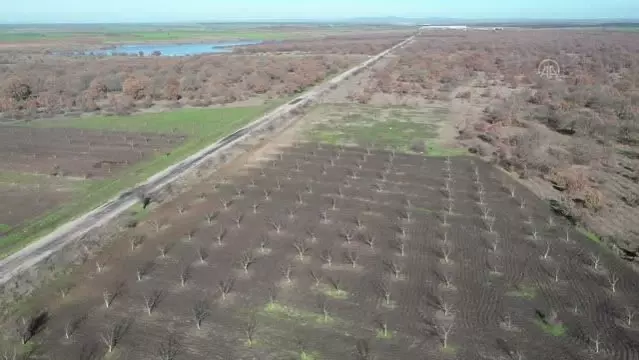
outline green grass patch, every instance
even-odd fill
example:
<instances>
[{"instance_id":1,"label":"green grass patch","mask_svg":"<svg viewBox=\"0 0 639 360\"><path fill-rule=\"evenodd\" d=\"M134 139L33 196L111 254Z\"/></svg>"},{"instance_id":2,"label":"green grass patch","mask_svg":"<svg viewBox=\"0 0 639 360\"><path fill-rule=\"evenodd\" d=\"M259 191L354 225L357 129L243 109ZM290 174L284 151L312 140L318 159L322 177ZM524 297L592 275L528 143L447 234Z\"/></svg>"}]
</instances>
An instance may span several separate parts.
<instances>
[{"instance_id":1,"label":"green grass patch","mask_svg":"<svg viewBox=\"0 0 639 360\"><path fill-rule=\"evenodd\" d=\"M583 235L589 240L593 242L598 244L602 244L602 242L599 236L598 236L594 233L582 227L577 227L577 231Z\"/></svg>"},{"instance_id":2,"label":"green grass patch","mask_svg":"<svg viewBox=\"0 0 639 360\"><path fill-rule=\"evenodd\" d=\"M302 360L320 360L319 354L316 352L312 352L302 351L299 355L299 359Z\"/></svg>"},{"instance_id":3,"label":"green grass patch","mask_svg":"<svg viewBox=\"0 0 639 360\"><path fill-rule=\"evenodd\" d=\"M381 339L391 339L395 336L395 332L389 330L385 331L381 329L377 329L376 334L376 338Z\"/></svg>"},{"instance_id":4,"label":"green grass patch","mask_svg":"<svg viewBox=\"0 0 639 360\"><path fill-rule=\"evenodd\" d=\"M563 336L566 332L566 329L564 325L560 323L554 324L537 319L536 318L535 322L544 332L555 337L559 337Z\"/></svg>"},{"instance_id":5,"label":"green grass patch","mask_svg":"<svg viewBox=\"0 0 639 360\"><path fill-rule=\"evenodd\" d=\"M320 324L334 324L337 320L329 316L325 318L323 314L319 314L284 305L279 303L274 302L266 305L261 314L279 320L285 320L294 322L299 325Z\"/></svg>"},{"instance_id":6,"label":"green grass patch","mask_svg":"<svg viewBox=\"0 0 639 360\"><path fill-rule=\"evenodd\" d=\"M121 174L116 174L110 179L86 181L82 192L77 194L73 200L39 218L31 220L15 229L0 242L0 259L17 250L69 220L104 203L126 189L132 187L156 173L180 161L247 124L268 110L280 104L280 101L261 106L238 108L198 109L184 109L173 112L146 114L123 117L96 117L65 119L53 121L31 123L33 126L46 127L70 127L90 129L110 129L128 131L142 131L162 133L171 133L176 127L179 133L190 135L185 143L166 154L159 155L150 160L142 162L122 170Z\"/></svg>"},{"instance_id":7,"label":"green grass patch","mask_svg":"<svg viewBox=\"0 0 639 360\"><path fill-rule=\"evenodd\" d=\"M326 296L331 298L341 300L345 300L349 298L349 294L348 292L344 290L325 287L320 287L319 291Z\"/></svg>"},{"instance_id":8,"label":"green grass patch","mask_svg":"<svg viewBox=\"0 0 639 360\"><path fill-rule=\"evenodd\" d=\"M8 232L12 227L10 225L6 224L4 224L0 223L0 234Z\"/></svg>"},{"instance_id":9,"label":"green grass patch","mask_svg":"<svg viewBox=\"0 0 639 360\"><path fill-rule=\"evenodd\" d=\"M537 293L537 289L535 287L528 285L521 285L515 289L508 292L505 294L508 296L523 298L530 300L532 300L536 297Z\"/></svg>"},{"instance_id":10,"label":"green grass patch","mask_svg":"<svg viewBox=\"0 0 639 360\"><path fill-rule=\"evenodd\" d=\"M448 119L448 110L444 108L432 108L419 110L403 107L392 107L378 108L374 107L330 105L316 108L322 113L324 120L309 131L308 135L311 140L336 145L354 145L362 147L373 145L377 148L392 149L403 152L414 153L421 153L432 156L451 156L468 154L465 149L444 147L437 140L440 123Z\"/></svg>"}]
</instances>

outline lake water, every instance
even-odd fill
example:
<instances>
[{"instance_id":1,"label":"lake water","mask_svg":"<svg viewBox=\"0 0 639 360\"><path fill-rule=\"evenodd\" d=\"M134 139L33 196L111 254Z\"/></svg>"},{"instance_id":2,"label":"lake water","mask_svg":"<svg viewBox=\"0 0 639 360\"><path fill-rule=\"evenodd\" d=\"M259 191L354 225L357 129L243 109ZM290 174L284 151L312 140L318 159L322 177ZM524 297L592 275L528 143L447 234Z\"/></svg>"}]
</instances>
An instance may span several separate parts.
<instances>
[{"instance_id":1,"label":"lake water","mask_svg":"<svg viewBox=\"0 0 639 360\"><path fill-rule=\"evenodd\" d=\"M138 55L141 50L145 56L150 56L153 52L158 51L164 56L181 56L202 54L209 53L219 53L230 52L237 46L253 45L262 43L262 41L237 41L233 42L198 43L182 44L163 44L159 43L153 44L130 44L122 45L109 49L92 51L93 54L98 55L126 54L131 55Z\"/></svg>"}]
</instances>

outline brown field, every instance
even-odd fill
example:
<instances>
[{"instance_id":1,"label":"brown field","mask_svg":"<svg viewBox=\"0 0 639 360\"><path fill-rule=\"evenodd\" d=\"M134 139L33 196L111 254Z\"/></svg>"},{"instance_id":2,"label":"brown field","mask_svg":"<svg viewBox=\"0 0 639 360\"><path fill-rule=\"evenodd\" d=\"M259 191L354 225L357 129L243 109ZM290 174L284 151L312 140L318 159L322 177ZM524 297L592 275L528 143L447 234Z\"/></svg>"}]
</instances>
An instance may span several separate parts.
<instances>
[{"instance_id":1,"label":"brown field","mask_svg":"<svg viewBox=\"0 0 639 360\"><path fill-rule=\"evenodd\" d=\"M397 359L448 358L469 359L526 358L576 359L589 356L636 360L639 341L637 322L625 318L636 309L637 287L635 274L610 253L586 239L563 220L553 216L547 206L519 184L476 158L432 158L359 148L342 148L308 143L295 145L245 174L225 179L212 179L156 209L146 221L82 267L61 289L66 296L50 296L32 309L45 311L30 330L20 329L31 350L46 359L164 358L172 343L181 359Z\"/></svg>"},{"instance_id":2,"label":"brown field","mask_svg":"<svg viewBox=\"0 0 639 360\"><path fill-rule=\"evenodd\" d=\"M147 133L143 134L124 132L59 128L50 129L2 126L0 130L0 155L3 159L0 163L0 171L6 171L89 178L103 178L112 176L114 172L136 163L168 151L184 142L186 136Z\"/></svg>"}]
</instances>

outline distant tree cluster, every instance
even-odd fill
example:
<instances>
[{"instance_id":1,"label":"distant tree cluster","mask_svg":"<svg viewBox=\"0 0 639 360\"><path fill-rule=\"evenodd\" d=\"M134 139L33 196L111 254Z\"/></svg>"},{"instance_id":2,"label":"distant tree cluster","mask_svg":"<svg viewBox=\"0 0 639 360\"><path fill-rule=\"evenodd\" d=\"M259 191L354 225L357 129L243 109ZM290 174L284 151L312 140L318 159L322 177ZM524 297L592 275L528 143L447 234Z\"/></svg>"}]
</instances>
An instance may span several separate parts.
<instances>
[{"instance_id":1,"label":"distant tree cluster","mask_svg":"<svg viewBox=\"0 0 639 360\"><path fill-rule=\"evenodd\" d=\"M330 75L354 65L359 60L351 57L324 55L292 56L282 55L226 55L206 55L183 58L161 57L67 57L52 55L7 56L1 63L15 62L9 65L0 65L0 112L6 118L34 118L69 113L91 112L101 110L108 113L127 114L138 108L151 106L156 104L172 106L203 106L231 103L257 96L272 98L290 95L301 91Z\"/></svg>"},{"instance_id":2,"label":"distant tree cluster","mask_svg":"<svg viewBox=\"0 0 639 360\"><path fill-rule=\"evenodd\" d=\"M284 52L299 52L317 54L354 54L375 55L406 39L411 34L407 33L369 34L364 34L349 36L338 36L322 38L302 40L296 40L273 42L269 42L253 46L236 48L234 52L241 53Z\"/></svg>"}]
</instances>

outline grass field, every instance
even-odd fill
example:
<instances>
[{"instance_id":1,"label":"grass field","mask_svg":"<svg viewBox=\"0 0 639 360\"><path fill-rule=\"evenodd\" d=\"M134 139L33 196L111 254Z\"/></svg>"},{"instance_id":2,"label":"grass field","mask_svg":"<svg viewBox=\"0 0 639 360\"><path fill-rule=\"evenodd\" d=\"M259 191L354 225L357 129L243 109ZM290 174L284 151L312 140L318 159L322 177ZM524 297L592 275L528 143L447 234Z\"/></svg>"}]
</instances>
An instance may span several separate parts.
<instances>
[{"instance_id":1,"label":"grass field","mask_svg":"<svg viewBox=\"0 0 639 360\"><path fill-rule=\"evenodd\" d=\"M190 40L280 40L300 38L322 35L332 35L365 29L361 27L345 26L329 27L311 26L300 28L273 27L255 25L231 26L177 25L170 26L164 25L147 26L139 25L114 25L109 25L80 27L56 26L26 27L0 27L0 43L38 42L47 41L74 40L95 40L107 43Z\"/></svg>"},{"instance_id":2,"label":"grass field","mask_svg":"<svg viewBox=\"0 0 639 360\"><path fill-rule=\"evenodd\" d=\"M135 132L149 132L164 133L175 132L190 136L185 143L167 154L159 155L151 160L140 163L129 168L119 176L111 179L93 180L85 180L85 185L79 188L82 194L75 194L74 200L39 218L27 222L7 236L0 242L0 257L4 257L21 248L38 237L43 235L72 218L92 209L110 199L124 189L131 187L156 173L185 158L206 146L242 127L269 109L281 103L275 102L263 106L236 108L204 109L185 109L172 112L148 114L124 117L99 117L66 119L54 122L35 122L32 126L117 130Z\"/></svg>"}]
</instances>

